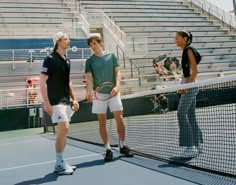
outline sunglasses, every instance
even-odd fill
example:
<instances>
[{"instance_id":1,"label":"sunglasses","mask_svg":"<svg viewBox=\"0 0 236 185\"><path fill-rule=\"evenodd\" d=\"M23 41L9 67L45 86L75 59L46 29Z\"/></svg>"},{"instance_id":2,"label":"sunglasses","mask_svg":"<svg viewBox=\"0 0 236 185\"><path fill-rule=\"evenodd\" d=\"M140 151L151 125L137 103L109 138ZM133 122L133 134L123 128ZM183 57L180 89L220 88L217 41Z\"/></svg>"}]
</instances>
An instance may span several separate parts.
<instances>
[{"instance_id":1,"label":"sunglasses","mask_svg":"<svg viewBox=\"0 0 236 185\"><path fill-rule=\"evenodd\" d=\"M158 67L160 65L156 64L153 64L153 68Z\"/></svg>"}]
</instances>

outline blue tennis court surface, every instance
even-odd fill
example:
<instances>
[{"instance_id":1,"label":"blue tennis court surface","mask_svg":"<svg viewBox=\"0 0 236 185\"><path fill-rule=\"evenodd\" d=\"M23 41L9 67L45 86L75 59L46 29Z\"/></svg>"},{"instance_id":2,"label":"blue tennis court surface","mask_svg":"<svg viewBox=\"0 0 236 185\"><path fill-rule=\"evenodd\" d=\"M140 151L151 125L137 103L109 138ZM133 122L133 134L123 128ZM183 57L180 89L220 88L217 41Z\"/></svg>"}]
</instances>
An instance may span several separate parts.
<instances>
[{"instance_id":1,"label":"blue tennis court surface","mask_svg":"<svg viewBox=\"0 0 236 185\"><path fill-rule=\"evenodd\" d=\"M2 132L0 138L0 151L1 155L0 176L0 185L37 185L41 184L50 185L72 185L76 184L87 185L106 185L110 184L117 185L154 185L158 184L173 185L210 184L235 184L234 180L230 178L217 176L179 166L142 157L137 155L132 158L125 158L120 155L117 148L114 148L114 160L106 164L103 160L104 147L84 143L69 139L66 147L64 156L69 163L77 166L77 170L71 175L64 176L53 173L55 160L55 149L54 151L55 137L53 134L41 134L42 130L38 129L27 129L18 131ZM28 134L30 130L32 134Z\"/></svg>"}]
</instances>

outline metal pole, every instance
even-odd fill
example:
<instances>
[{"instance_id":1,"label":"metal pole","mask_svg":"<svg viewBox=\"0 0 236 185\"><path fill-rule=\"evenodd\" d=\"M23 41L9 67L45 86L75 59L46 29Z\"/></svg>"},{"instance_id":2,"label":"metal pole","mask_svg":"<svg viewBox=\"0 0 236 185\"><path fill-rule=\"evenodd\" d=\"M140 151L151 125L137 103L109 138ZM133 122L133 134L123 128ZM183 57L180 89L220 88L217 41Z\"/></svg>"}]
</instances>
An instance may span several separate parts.
<instances>
[{"instance_id":1,"label":"metal pole","mask_svg":"<svg viewBox=\"0 0 236 185\"><path fill-rule=\"evenodd\" d=\"M12 62L13 60L12 66L12 70L15 70L15 52L16 51L12 50Z\"/></svg>"},{"instance_id":2,"label":"metal pole","mask_svg":"<svg viewBox=\"0 0 236 185\"><path fill-rule=\"evenodd\" d=\"M235 17L236 15L236 0L233 0L234 12Z\"/></svg>"},{"instance_id":3,"label":"metal pole","mask_svg":"<svg viewBox=\"0 0 236 185\"><path fill-rule=\"evenodd\" d=\"M133 63L132 59L130 59L130 63L131 71L131 77L133 77Z\"/></svg>"}]
</instances>

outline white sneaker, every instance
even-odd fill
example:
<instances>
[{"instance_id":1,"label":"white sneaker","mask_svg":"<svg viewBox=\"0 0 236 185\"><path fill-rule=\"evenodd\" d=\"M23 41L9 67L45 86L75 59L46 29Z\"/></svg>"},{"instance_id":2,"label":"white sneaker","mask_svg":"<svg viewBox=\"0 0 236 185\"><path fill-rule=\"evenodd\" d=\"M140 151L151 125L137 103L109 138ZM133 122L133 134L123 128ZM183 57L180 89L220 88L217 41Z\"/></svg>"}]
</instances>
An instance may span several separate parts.
<instances>
[{"instance_id":1,"label":"white sneaker","mask_svg":"<svg viewBox=\"0 0 236 185\"><path fill-rule=\"evenodd\" d=\"M77 167L73 165L68 164L66 161L62 161L64 162L66 167L70 167L74 170L72 171L75 171Z\"/></svg>"},{"instance_id":2,"label":"white sneaker","mask_svg":"<svg viewBox=\"0 0 236 185\"><path fill-rule=\"evenodd\" d=\"M55 165L54 172L55 172L62 175L72 175L76 168L76 166L71 166L68 164L64 162L62 162L62 163L58 165L58 164Z\"/></svg>"},{"instance_id":3,"label":"white sneaker","mask_svg":"<svg viewBox=\"0 0 236 185\"><path fill-rule=\"evenodd\" d=\"M184 151L180 154L180 157L185 158L193 158L197 156L198 152L195 146L191 146L193 147L186 147Z\"/></svg>"},{"instance_id":4,"label":"white sneaker","mask_svg":"<svg viewBox=\"0 0 236 185\"><path fill-rule=\"evenodd\" d=\"M73 171L77 171L76 170L77 167L72 165L67 164L65 165L71 167Z\"/></svg>"}]
</instances>

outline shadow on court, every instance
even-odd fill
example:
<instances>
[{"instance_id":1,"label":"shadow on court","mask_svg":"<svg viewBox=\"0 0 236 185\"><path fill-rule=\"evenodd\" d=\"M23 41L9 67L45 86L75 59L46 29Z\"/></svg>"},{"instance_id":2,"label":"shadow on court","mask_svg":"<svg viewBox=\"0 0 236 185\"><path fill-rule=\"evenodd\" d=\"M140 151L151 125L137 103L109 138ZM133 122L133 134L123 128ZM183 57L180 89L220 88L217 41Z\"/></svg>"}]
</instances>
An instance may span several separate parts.
<instances>
[{"instance_id":1,"label":"shadow on court","mask_svg":"<svg viewBox=\"0 0 236 185\"><path fill-rule=\"evenodd\" d=\"M52 182L58 181L57 180L59 175L57 173L51 172L53 173L50 173L46 175L43 177L36 179L29 180L21 182L14 184L15 185L36 185L36 184L38 185L47 183Z\"/></svg>"},{"instance_id":2,"label":"shadow on court","mask_svg":"<svg viewBox=\"0 0 236 185\"><path fill-rule=\"evenodd\" d=\"M129 157L121 156L116 156L118 157L113 157L113 160L108 162L105 162L103 159L95 160L87 162L80 163L75 165L77 168L78 169L83 168L87 168L97 166L107 165L106 164L115 162L123 158L127 158Z\"/></svg>"}]
</instances>

